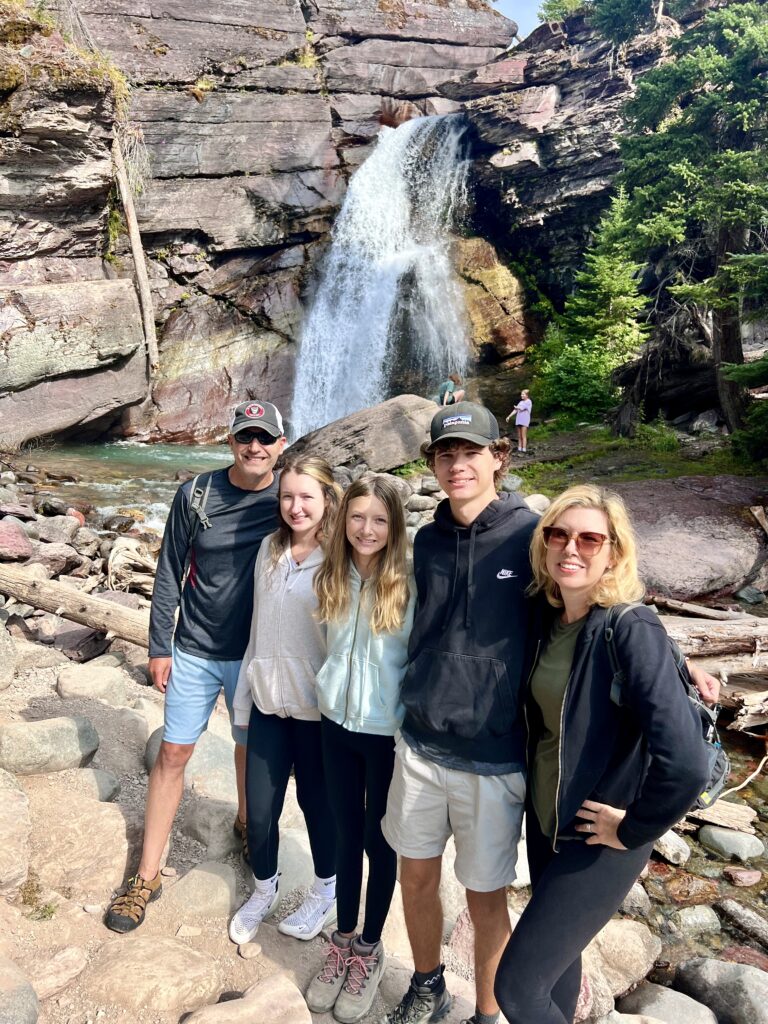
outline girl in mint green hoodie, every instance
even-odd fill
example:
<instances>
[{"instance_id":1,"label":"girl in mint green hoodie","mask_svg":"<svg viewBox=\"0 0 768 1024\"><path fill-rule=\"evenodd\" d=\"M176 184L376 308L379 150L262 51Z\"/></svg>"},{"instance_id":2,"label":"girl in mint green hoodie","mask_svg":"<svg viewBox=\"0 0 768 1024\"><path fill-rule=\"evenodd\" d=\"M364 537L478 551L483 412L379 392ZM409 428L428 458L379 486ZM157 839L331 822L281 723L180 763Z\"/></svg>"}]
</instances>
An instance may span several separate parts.
<instances>
[{"instance_id":1,"label":"girl in mint green hoodie","mask_svg":"<svg viewBox=\"0 0 768 1024\"><path fill-rule=\"evenodd\" d=\"M315 577L319 616L327 625L327 657L317 676L317 694L328 797L337 830L337 877L338 928L332 934L323 967L306 992L309 1008L318 1014L332 1010L336 1021L352 1024L368 1013L385 966L381 936L396 881L396 855L380 832L394 763L394 735L403 718L399 689L407 662L407 649L415 598L406 565L407 544L403 506L397 487L384 476L357 480L346 492L322 564ZM363 930L356 934L361 891L364 852L368 855L369 869Z\"/></svg>"}]
</instances>

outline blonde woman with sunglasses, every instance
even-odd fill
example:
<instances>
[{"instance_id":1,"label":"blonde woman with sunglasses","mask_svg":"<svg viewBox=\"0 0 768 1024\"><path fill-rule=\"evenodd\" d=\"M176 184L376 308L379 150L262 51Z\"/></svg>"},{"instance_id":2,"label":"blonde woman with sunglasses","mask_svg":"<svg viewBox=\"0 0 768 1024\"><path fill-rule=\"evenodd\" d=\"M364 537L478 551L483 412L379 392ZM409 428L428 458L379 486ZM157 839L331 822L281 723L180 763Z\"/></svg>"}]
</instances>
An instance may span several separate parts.
<instances>
[{"instance_id":1,"label":"blonde woman with sunglasses","mask_svg":"<svg viewBox=\"0 0 768 1024\"><path fill-rule=\"evenodd\" d=\"M679 680L666 633L656 613L642 605L632 607L616 622L615 645L627 681L621 706L611 699L612 672L604 631L607 609L642 597L632 526L619 495L590 485L571 488L554 501L537 526L531 540L532 593L538 596L538 615L534 615L536 642L529 658L526 714L528 737L527 841L533 894L505 950L496 976L495 995L509 1024L571 1024L580 990L582 950L617 910L648 859L655 840L683 817L705 785L708 770L699 727Z\"/></svg>"}]
</instances>

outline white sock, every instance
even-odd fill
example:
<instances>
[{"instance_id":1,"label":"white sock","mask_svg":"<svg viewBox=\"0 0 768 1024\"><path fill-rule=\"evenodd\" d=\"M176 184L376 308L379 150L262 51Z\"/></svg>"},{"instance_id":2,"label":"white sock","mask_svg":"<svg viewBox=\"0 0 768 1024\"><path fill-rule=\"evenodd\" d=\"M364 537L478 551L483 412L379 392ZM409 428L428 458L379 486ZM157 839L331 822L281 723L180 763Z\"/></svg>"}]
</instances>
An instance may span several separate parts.
<instances>
[{"instance_id":1,"label":"white sock","mask_svg":"<svg viewBox=\"0 0 768 1024\"><path fill-rule=\"evenodd\" d=\"M273 894L276 892L278 885L279 872L268 879L257 879L254 875L254 891L265 895L268 894Z\"/></svg>"},{"instance_id":2,"label":"white sock","mask_svg":"<svg viewBox=\"0 0 768 1024\"><path fill-rule=\"evenodd\" d=\"M319 896L329 900L334 900L336 897L335 891L336 883L336 874L328 878L323 879L316 876L313 885L314 892Z\"/></svg>"}]
</instances>

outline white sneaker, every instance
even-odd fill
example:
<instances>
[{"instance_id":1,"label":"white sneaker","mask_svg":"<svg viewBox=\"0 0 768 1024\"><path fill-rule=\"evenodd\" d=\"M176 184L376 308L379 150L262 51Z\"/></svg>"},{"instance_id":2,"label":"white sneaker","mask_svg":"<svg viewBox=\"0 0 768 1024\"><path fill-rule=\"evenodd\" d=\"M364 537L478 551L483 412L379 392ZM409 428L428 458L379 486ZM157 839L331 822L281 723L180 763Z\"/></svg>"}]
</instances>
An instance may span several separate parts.
<instances>
[{"instance_id":1,"label":"white sneaker","mask_svg":"<svg viewBox=\"0 0 768 1024\"><path fill-rule=\"evenodd\" d=\"M278 930L283 933L307 941L317 936L326 924L336 920L336 899L330 900L311 889L308 895L298 909L278 924Z\"/></svg>"},{"instance_id":2,"label":"white sneaker","mask_svg":"<svg viewBox=\"0 0 768 1024\"><path fill-rule=\"evenodd\" d=\"M231 941L239 945L251 942L254 938L262 921L274 911L279 901L279 892L277 887L273 893L263 893L256 890L246 902L237 911L230 922L228 931Z\"/></svg>"}]
</instances>

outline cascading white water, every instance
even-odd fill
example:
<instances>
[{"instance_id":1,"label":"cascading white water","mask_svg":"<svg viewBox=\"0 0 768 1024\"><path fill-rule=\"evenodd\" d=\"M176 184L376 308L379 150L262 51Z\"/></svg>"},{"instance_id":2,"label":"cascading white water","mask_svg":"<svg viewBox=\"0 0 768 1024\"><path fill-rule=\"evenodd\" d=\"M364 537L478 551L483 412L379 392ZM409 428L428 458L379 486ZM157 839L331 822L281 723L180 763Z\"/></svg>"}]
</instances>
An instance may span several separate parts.
<instances>
[{"instance_id":1,"label":"cascading white water","mask_svg":"<svg viewBox=\"0 0 768 1024\"><path fill-rule=\"evenodd\" d=\"M435 389L449 372L463 372L468 354L463 298L449 259L450 228L466 200L467 161L462 153L462 137L466 129L460 116L415 118L394 129L382 127L375 150L354 174L332 233L332 243L317 291L303 327L298 355L291 421L293 438L387 398L388 361L392 356L394 322L407 280L408 359L423 387Z\"/></svg>"}]
</instances>

